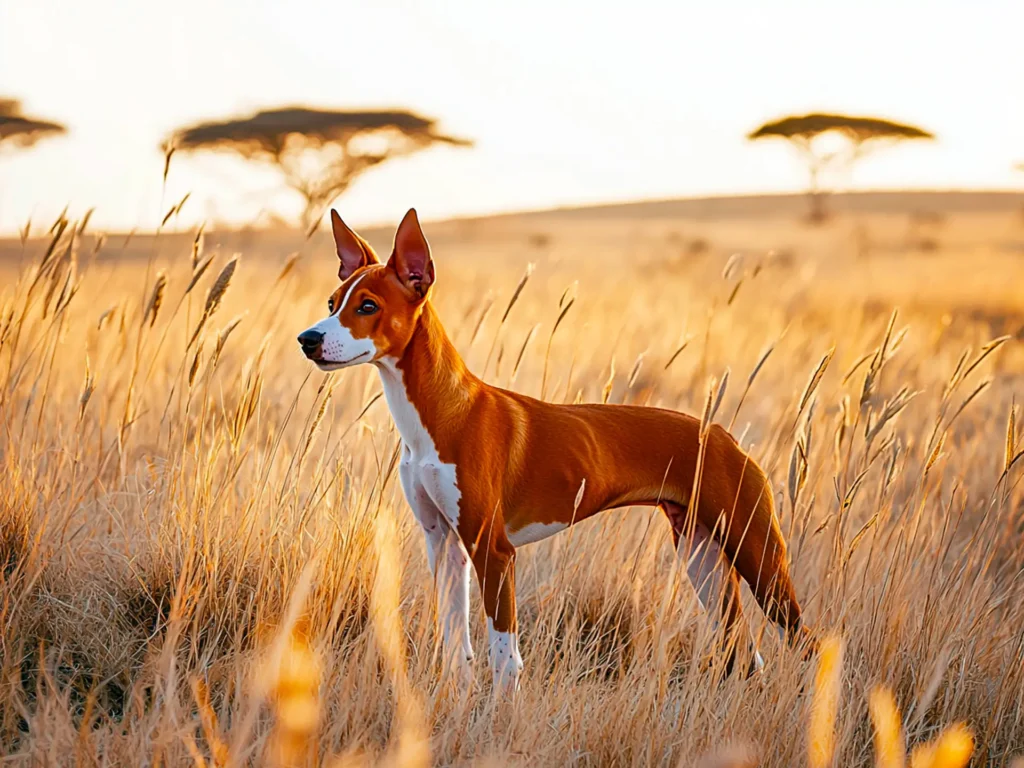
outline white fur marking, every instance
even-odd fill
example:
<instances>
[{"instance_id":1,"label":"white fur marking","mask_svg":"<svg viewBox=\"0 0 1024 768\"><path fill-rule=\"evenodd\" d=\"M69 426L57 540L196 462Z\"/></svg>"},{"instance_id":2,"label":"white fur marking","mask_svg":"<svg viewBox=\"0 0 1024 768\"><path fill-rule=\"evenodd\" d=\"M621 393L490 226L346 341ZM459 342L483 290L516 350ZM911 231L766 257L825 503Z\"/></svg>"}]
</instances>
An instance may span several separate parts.
<instances>
[{"instance_id":1,"label":"white fur marking","mask_svg":"<svg viewBox=\"0 0 1024 768\"><path fill-rule=\"evenodd\" d=\"M567 528L568 524L555 522L553 523L530 523L517 530L513 531L506 526L506 535L509 541L513 546L517 547L542 540L559 532Z\"/></svg>"},{"instance_id":2,"label":"white fur marking","mask_svg":"<svg viewBox=\"0 0 1024 768\"><path fill-rule=\"evenodd\" d=\"M345 308L353 292L357 286L366 275L365 273L359 276L352 284L346 293L340 305L333 314L340 315L341 311Z\"/></svg>"},{"instance_id":3,"label":"white fur marking","mask_svg":"<svg viewBox=\"0 0 1024 768\"><path fill-rule=\"evenodd\" d=\"M337 370L354 365L371 361L376 355L376 348L371 338L355 339L350 330L341 323L340 313L347 303L357 285L366 275L361 275L350 287L341 305L336 312L307 329L324 334L321 349L322 359L315 361L319 368L328 371Z\"/></svg>"},{"instance_id":4,"label":"white fur marking","mask_svg":"<svg viewBox=\"0 0 1024 768\"><path fill-rule=\"evenodd\" d=\"M494 686L497 691L508 693L514 693L519 688L519 676L523 667L523 663L518 646L517 633L495 631L492 618L488 617L487 622L489 642L489 657L494 679Z\"/></svg>"},{"instance_id":5,"label":"white fur marking","mask_svg":"<svg viewBox=\"0 0 1024 768\"><path fill-rule=\"evenodd\" d=\"M425 490L426 494L455 531L458 527L461 493L458 487L455 464L441 461L432 437L424 425L417 410L408 397L402 373L393 359L383 358L377 362L385 395L391 414L408 454L403 462L408 464L412 479ZM406 493L411 507L415 503Z\"/></svg>"}]
</instances>

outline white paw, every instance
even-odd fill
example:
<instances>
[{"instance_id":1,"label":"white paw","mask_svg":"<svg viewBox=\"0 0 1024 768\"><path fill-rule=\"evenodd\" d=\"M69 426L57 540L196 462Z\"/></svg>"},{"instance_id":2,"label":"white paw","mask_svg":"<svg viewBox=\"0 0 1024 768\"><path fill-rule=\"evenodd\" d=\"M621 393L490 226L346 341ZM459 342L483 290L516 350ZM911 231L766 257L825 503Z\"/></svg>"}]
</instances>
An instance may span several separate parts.
<instances>
[{"instance_id":1,"label":"white paw","mask_svg":"<svg viewBox=\"0 0 1024 768\"><path fill-rule=\"evenodd\" d=\"M450 661L446 670L446 675L450 683L459 693L464 694L469 692L473 687L475 680L473 656L464 656L460 655Z\"/></svg>"},{"instance_id":2,"label":"white paw","mask_svg":"<svg viewBox=\"0 0 1024 768\"><path fill-rule=\"evenodd\" d=\"M519 691L521 674L523 667L522 661L518 658L510 657L502 661L500 659L497 664L493 664L493 686L496 694L508 697L514 696Z\"/></svg>"},{"instance_id":3,"label":"white paw","mask_svg":"<svg viewBox=\"0 0 1024 768\"><path fill-rule=\"evenodd\" d=\"M521 672L523 668L523 662L519 651L516 633L494 631L492 620L488 618L489 644L489 659L493 674L494 688L496 693L507 695L513 695L518 691Z\"/></svg>"}]
</instances>

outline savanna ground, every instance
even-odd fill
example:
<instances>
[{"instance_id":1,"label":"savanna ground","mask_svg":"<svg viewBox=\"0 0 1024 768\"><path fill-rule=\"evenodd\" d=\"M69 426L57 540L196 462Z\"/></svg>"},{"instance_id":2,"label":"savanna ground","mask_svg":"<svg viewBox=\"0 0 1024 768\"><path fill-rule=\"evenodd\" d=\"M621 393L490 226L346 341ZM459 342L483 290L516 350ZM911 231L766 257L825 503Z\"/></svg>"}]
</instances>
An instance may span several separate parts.
<instances>
[{"instance_id":1,"label":"savanna ground","mask_svg":"<svg viewBox=\"0 0 1024 768\"><path fill-rule=\"evenodd\" d=\"M696 596L674 568L668 523L650 508L611 512L520 552L517 577L525 680L514 703L492 701L482 616L474 586L476 690L462 701L442 681L424 545L395 477L398 440L370 367L327 376L310 368L296 348L295 333L323 315L337 266L326 234L309 241L281 232L208 233L197 251L191 233L70 238L77 225L2 244L0 563L0 746L12 765L235 765L274 762L694 765L710 756L719 765L902 765L888 741L919 745L945 734L947 756L974 738L974 765L1005 765L1024 751L1024 462L1012 404L1024 398L1024 224L1020 197L946 195L848 198L825 227L803 226L800 200L665 204L426 224L437 264L436 304L459 350L487 380L547 399L647 403L700 412L729 372L715 420L733 429L771 476L805 615L824 642L823 659L807 661L781 645L744 589L746 615L768 664L758 678L725 677ZM364 232L386 256L391 230Z\"/></svg>"}]
</instances>

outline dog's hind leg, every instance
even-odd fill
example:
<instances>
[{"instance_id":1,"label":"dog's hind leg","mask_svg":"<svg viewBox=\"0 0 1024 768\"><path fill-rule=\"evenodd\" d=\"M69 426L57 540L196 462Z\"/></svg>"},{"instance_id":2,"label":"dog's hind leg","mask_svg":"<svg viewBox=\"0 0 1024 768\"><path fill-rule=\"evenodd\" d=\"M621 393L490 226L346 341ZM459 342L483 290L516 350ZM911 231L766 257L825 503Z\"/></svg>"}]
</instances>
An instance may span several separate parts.
<instances>
[{"instance_id":1,"label":"dog's hind leg","mask_svg":"<svg viewBox=\"0 0 1024 768\"><path fill-rule=\"evenodd\" d=\"M684 506L671 502L662 502L661 507L672 524L673 540L678 556L684 559L688 575L700 602L715 627L721 646L727 653L726 672L730 674L736 662L738 644L748 637L743 620L740 598L739 575L727 560L719 544L702 524L697 523L687 530ZM760 656L755 648L751 671L764 666Z\"/></svg>"}]
</instances>

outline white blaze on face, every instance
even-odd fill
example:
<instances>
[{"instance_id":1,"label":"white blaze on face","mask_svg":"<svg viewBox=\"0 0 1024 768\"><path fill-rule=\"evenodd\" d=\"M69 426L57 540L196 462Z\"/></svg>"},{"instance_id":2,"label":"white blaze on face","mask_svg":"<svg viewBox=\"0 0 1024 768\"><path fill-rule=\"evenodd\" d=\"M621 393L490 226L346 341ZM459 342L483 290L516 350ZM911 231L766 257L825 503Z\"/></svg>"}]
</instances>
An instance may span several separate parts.
<instances>
[{"instance_id":1,"label":"white blaze on face","mask_svg":"<svg viewBox=\"0 0 1024 768\"><path fill-rule=\"evenodd\" d=\"M357 286L365 275L360 275L349 288L339 306L333 314L313 325L307 330L322 333L321 359L314 362L323 370L337 370L348 366L371 361L376 355L376 347L371 338L354 338L350 330L342 324L340 317L345 310Z\"/></svg>"},{"instance_id":2,"label":"white blaze on face","mask_svg":"<svg viewBox=\"0 0 1024 768\"><path fill-rule=\"evenodd\" d=\"M489 642L489 657L494 679L494 687L499 691L506 693L515 693L519 686L519 676L523 666L517 640L517 633L495 631L492 618L488 617L487 622Z\"/></svg>"}]
</instances>

